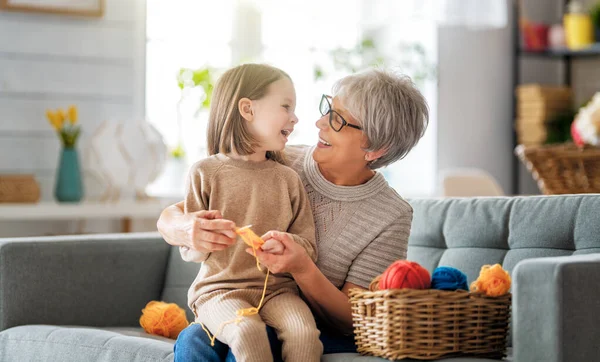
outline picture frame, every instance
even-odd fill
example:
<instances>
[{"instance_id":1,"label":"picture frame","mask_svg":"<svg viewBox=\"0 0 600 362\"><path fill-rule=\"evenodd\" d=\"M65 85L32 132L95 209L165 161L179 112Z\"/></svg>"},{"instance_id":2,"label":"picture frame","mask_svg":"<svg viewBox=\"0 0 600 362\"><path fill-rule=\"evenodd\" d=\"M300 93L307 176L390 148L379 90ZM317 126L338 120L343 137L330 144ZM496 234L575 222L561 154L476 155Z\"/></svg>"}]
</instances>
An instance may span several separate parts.
<instances>
[{"instance_id":1,"label":"picture frame","mask_svg":"<svg viewBox=\"0 0 600 362\"><path fill-rule=\"evenodd\" d=\"M0 0L0 10L20 12L37 13L46 13L67 15L93 17L99 17L103 16L105 8L105 0Z\"/></svg>"}]
</instances>

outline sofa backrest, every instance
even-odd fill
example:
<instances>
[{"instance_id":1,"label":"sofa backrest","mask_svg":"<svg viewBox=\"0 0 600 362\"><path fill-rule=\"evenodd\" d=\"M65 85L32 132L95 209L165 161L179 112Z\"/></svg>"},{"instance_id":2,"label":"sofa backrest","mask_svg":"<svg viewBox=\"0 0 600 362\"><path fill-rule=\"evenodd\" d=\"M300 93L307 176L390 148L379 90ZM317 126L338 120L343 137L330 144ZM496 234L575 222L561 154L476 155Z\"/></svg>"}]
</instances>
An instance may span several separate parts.
<instances>
[{"instance_id":1,"label":"sofa backrest","mask_svg":"<svg viewBox=\"0 0 600 362\"><path fill-rule=\"evenodd\" d=\"M184 309L186 312L188 320L193 321L195 317L188 306L187 299L187 293L199 271L201 264L198 263L186 262L182 260L178 247L172 247L170 253L166 276L162 294L162 300L172 303L175 303Z\"/></svg>"},{"instance_id":2,"label":"sofa backrest","mask_svg":"<svg viewBox=\"0 0 600 362\"><path fill-rule=\"evenodd\" d=\"M600 253L600 194L577 195L473 198L419 199L408 200L414 210L413 220L407 258L421 264L431 272L438 266L449 266L457 268L466 274L470 283L477 278L482 265L499 263L510 273L519 261L530 258L552 256L565 256L577 254Z\"/></svg>"},{"instance_id":3,"label":"sofa backrest","mask_svg":"<svg viewBox=\"0 0 600 362\"><path fill-rule=\"evenodd\" d=\"M499 263L510 272L518 262L528 258L593 253L600 253L600 194L581 195L517 197L427 199L408 200L413 207L414 213L408 251L408 259L418 262L431 272L438 266L452 266L466 273L469 283L476 279L482 265ZM201 264L183 262L177 248L172 248L163 294L163 300L175 302L187 310L189 319L193 318L187 306L187 291L197 274Z\"/></svg>"}]
</instances>

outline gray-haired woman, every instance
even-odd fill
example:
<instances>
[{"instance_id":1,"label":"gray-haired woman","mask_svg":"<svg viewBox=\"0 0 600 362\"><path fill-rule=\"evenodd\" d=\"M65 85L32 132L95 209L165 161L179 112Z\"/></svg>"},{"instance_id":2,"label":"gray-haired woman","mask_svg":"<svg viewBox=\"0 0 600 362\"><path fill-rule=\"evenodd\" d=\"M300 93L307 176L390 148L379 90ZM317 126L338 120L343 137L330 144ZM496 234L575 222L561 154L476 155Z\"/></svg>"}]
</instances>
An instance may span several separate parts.
<instances>
[{"instance_id":1,"label":"gray-haired woman","mask_svg":"<svg viewBox=\"0 0 600 362\"><path fill-rule=\"evenodd\" d=\"M428 123L428 109L425 99L408 77L381 70L370 70L345 77L334 85L332 96L323 95L320 105L321 118L315 124L320 131L317 146L292 146L285 149L288 165L300 175L309 198L316 225L318 260L314 263L303 249L284 233L277 236L286 248L280 256L257 251L260 262L275 273L291 273L314 314L320 329L325 354L330 353L355 351L352 336L352 320L348 292L351 288L368 288L369 282L395 260L405 258L412 217L412 207L388 185L382 174L374 170L402 159L415 146L424 133ZM185 214L181 202L165 209L158 220L158 230L169 244L207 252L222 250L236 242L233 223L216 210ZM226 359L231 360L227 346L222 344L212 347L203 333L194 333L191 329L199 327L194 324L182 332L179 339L196 339L185 344L197 346L188 360L215 361ZM277 338L271 338L272 345L277 351Z\"/></svg>"}]
</instances>

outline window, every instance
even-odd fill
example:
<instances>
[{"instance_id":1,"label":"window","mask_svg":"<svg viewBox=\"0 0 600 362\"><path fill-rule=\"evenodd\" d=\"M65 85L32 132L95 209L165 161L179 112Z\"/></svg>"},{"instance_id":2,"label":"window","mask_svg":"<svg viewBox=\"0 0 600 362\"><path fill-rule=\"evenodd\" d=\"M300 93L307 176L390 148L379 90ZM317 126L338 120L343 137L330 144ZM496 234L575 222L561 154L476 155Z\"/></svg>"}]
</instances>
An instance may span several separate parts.
<instances>
[{"instance_id":1,"label":"window","mask_svg":"<svg viewBox=\"0 0 600 362\"><path fill-rule=\"evenodd\" d=\"M147 41L147 77L146 106L148 119L163 134L167 144L173 148L178 143L178 105L181 95L176 78L179 69L185 67L194 69L207 66L223 70L245 61L264 62L285 70L293 79L297 93L297 114L300 121L290 139L290 144L316 144L318 131L314 125L319 116L318 107L321 94L330 92L334 81L350 72L333 66L331 51L336 48L351 49L368 35L382 44L391 44L395 46L401 42L419 42L429 51L435 51L435 27L426 22L409 21L400 14L406 11L407 2L389 1L341 0L320 1L316 0L228 0L224 1L172 0L168 2L152 0L148 2ZM435 81L428 81L421 86L430 104L432 116L426 136L405 160L382 170L389 182L403 196L427 195L433 193L435 186ZM205 155L205 135L207 111L193 117L198 105L197 97L192 94L179 103L179 115L183 130L183 143L190 162ZM315 80L317 66L324 70L323 76Z\"/></svg>"}]
</instances>

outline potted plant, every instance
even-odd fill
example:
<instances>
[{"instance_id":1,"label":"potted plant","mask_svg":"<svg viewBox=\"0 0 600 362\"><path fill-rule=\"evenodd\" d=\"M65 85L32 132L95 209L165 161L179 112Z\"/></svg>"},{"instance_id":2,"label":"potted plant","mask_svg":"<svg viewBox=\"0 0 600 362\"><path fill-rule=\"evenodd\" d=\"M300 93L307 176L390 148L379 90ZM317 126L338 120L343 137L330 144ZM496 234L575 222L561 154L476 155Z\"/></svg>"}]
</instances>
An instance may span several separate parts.
<instances>
[{"instance_id":1,"label":"potted plant","mask_svg":"<svg viewBox=\"0 0 600 362\"><path fill-rule=\"evenodd\" d=\"M153 196L182 197L184 190L185 178L188 168L186 150L184 144L184 120L189 119L192 113L195 120L201 112L210 108L210 102L215 80L215 70L207 67L196 69L182 68L177 72L176 81L181 93L176 105L177 115L177 140L175 145L171 145L165 167L160 176L147 188L147 192Z\"/></svg>"},{"instance_id":2,"label":"potted plant","mask_svg":"<svg viewBox=\"0 0 600 362\"><path fill-rule=\"evenodd\" d=\"M592 7L590 11L590 15L595 31L595 40L596 42L600 42L600 1L597 1Z\"/></svg>"},{"instance_id":3,"label":"potted plant","mask_svg":"<svg viewBox=\"0 0 600 362\"><path fill-rule=\"evenodd\" d=\"M407 73L419 87L423 85L426 80L435 79L437 72L436 66L430 59L424 47L417 43L406 43L402 42L398 44L392 49L388 49L384 51L382 46L377 43L373 37L369 36L365 36L350 49L341 47L336 48L327 52L328 58L332 60L332 64L328 70L321 64L315 64L313 70L314 79L317 81L324 78L332 71L341 71L351 74L369 67L378 67L388 65L399 65L403 72Z\"/></svg>"},{"instance_id":4,"label":"potted plant","mask_svg":"<svg viewBox=\"0 0 600 362\"><path fill-rule=\"evenodd\" d=\"M199 106L193 117L198 117L198 114L203 110L209 109L211 97L214 86L214 70L206 67L194 70L187 68L181 68L178 73L177 78L177 84L181 91L181 95L177 105L177 116L178 138L178 142L175 148L170 152L170 156L177 159L185 157L185 151L183 145L183 125L182 104L190 95L192 89L200 89L202 93Z\"/></svg>"},{"instance_id":5,"label":"potted plant","mask_svg":"<svg viewBox=\"0 0 600 362\"><path fill-rule=\"evenodd\" d=\"M78 153L77 155L76 144L80 134L80 125L77 123L78 119L78 112L76 106L70 106L66 113L62 108L55 111L47 110L46 115L48 120L61 142L62 146L59 164L56 175L55 196L58 202L79 202L83 196L83 188Z\"/></svg>"}]
</instances>

